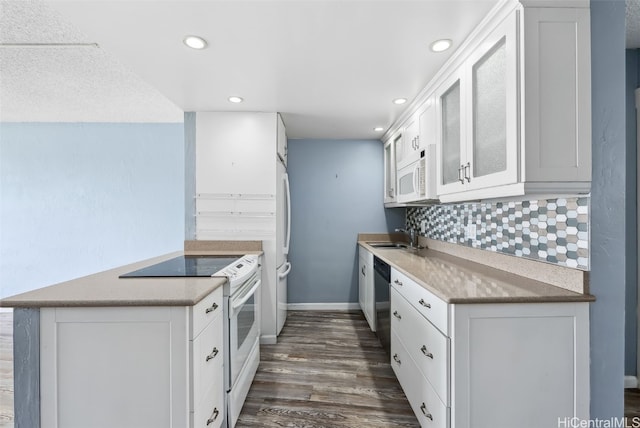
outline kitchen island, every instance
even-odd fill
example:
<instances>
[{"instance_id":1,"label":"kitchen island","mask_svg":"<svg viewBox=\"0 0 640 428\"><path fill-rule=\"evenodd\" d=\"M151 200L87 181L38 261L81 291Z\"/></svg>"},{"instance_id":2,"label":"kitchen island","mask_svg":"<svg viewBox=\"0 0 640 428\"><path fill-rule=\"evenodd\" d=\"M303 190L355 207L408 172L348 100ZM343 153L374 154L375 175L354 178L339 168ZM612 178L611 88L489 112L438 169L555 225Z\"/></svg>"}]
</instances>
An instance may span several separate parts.
<instances>
[{"instance_id":1,"label":"kitchen island","mask_svg":"<svg viewBox=\"0 0 640 428\"><path fill-rule=\"evenodd\" d=\"M176 252L14 296L0 301L0 307L14 307L14 352L15 414L16 426L39 427L200 427L219 427L224 419L223 328L223 287L227 282L227 277L118 278L123 274L162 262L183 254ZM262 254L259 249L230 251L226 250L204 252L210 255Z\"/></svg>"}]
</instances>

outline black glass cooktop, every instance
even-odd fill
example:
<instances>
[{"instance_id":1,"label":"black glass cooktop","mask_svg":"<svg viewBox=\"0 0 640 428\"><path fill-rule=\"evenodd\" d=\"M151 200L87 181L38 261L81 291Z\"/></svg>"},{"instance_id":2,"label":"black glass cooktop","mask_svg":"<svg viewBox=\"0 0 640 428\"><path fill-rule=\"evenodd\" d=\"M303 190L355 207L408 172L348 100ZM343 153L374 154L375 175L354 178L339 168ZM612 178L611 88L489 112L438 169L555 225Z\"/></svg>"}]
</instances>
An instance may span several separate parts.
<instances>
[{"instance_id":1,"label":"black glass cooktop","mask_svg":"<svg viewBox=\"0 0 640 428\"><path fill-rule=\"evenodd\" d=\"M239 259L236 257L197 256L179 256L172 259L134 271L121 275L120 278L169 277L209 277Z\"/></svg>"}]
</instances>

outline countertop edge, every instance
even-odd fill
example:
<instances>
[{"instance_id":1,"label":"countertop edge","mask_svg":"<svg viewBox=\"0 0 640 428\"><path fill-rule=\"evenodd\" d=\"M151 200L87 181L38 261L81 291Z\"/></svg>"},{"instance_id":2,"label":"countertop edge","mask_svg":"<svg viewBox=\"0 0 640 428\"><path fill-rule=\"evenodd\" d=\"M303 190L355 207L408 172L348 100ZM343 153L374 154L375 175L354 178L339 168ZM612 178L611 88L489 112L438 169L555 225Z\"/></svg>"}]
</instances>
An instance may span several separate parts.
<instances>
[{"instance_id":1,"label":"countertop edge","mask_svg":"<svg viewBox=\"0 0 640 428\"><path fill-rule=\"evenodd\" d=\"M122 274L161 262L177 256L184 255L184 251L176 251L159 256L105 270L77 278L43 287L4 298L0 300L0 308L37 308L108 307L159 306L193 306L197 304L212 292L227 283L227 277L151 278L118 278ZM131 289L130 293L121 291L124 283L119 281L135 282L139 290ZM91 295L91 287L95 287L97 297L87 296L87 290ZM151 294L156 291L165 293L166 298ZM53 293L63 293L62 296L48 297ZM164 284L151 283L159 280L168 281ZM257 254L262 254L262 250L253 252ZM115 288L109 290L110 285ZM226 254L233 256L238 254ZM174 295L170 294L175 290Z\"/></svg>"},{"instance_id":2,"label":"countertop edge","mask_svg":"<svg viewBox=\"0 0 640 428\"><path fill-rule=\"evenodd\" d=\"M454 304L480 304L503 303L567 303L592 302L596 300L595 296L588 294L583 294L572 291L544 282L513 273L505 271L486 265L482 265L477 262L464 259L445 253L441 253L435 250L429 250L430 252L440 254L441 258L455 263L455 259L460 260L460 268L469 269L468 265L478 264L482 266L486 269L494 270L497 274L518 277L541 284L558 290L558 294L549 296L524 296L502 297L489 297L483 298L473 297L469 298L465 297L454 297L444 294L442 291L431 285L411 272L399 266L393 261L388 259L375 248L369 245L367 241L358 240L357 245L361 246L410 278L427 290L435 295L439 298L447 303ZM395 251L407 251L405 250L392 250ZM385 241L381 239L377 242Z\"/></svg>"}]
</instances>

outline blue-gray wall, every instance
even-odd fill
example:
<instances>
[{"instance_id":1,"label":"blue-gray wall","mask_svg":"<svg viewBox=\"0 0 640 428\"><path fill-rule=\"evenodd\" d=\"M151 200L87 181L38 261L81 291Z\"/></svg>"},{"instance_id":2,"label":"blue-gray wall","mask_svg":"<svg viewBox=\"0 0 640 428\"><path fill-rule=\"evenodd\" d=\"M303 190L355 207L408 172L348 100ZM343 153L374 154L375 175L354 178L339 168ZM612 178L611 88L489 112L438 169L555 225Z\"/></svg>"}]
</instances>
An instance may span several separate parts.
<instances>
[{"instance_id":1,"label":"blue-gray wall","mask_svg":"<svg viewBox=\"0 0 640 428\"><path fill-rule=\"evenodd\" d=\"M638 261L637 242L637 200L636 179L637 149L635 93L635 89L640 87L640 49L626 50L626 105L627 175L626 210L627 233L626 254L627 269L626 284L625 333L625 374L632 376L637 375L637 310L638 301L637 290L637 265Z\"/></svg>"},{"instance_id":2,"label":"blue-gray wall","mask_svg":"<svg viewBox=\"0 0 640 428\"><path fill-rule=\"evenodd\" d=\"M383 146L379 140L289 140L288 169L291 185L292 227L289 259L293 267L288 278L289 303L335 303L358 302L357 265L357 234L364 232L386 232L405 225L405 209L383 209Z\"/></svg>"},{"instance_id":3,"label":"blue-gray wall","mask_svg":"<svg viewBox=\"0 0 640 428\"><path fill-rule=\"evenodd\" d=\"M625 91L625 2L617 0L591 0L592 99L592 163L593 169L591 225L591 270L590 287L597 300L590 305L591 375L591 417L602 419L622 416L624 408L623 390L625 337L624 328L625 287L626 273L625 246L626 238L625 188L626 184Z\"/></svg>"},{"instance_id":4,"label":"blue-gray wall","mask_svg":"<svg viewBox=\"0 0 640 428\"><path fill-rule=\"evenodd\" d=\"M147 258L182 249L184 236L184 173L183 124L59 123L0 123L0 298Z\"/></svg>"}]
</instances>

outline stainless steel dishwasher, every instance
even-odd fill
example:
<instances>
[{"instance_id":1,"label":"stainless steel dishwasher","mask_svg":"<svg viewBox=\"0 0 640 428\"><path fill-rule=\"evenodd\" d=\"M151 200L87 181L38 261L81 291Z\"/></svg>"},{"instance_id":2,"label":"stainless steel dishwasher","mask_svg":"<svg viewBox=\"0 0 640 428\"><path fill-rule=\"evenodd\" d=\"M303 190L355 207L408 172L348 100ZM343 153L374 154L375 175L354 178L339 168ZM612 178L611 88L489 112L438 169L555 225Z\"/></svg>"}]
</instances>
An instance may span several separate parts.
<instances>
[{"instance_id":1,"label":"stainless steel dishwasher","mask_svg":"<svg viewBox=\"0 0 640 428\"><path fill-rule=\"evenodd\" d=\"M376 321L376 333L382 346L388 355L390 355L390 267L387 263L374 256L374 282Z\"/></svg>"}]
</instances>

